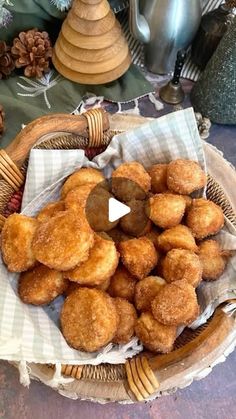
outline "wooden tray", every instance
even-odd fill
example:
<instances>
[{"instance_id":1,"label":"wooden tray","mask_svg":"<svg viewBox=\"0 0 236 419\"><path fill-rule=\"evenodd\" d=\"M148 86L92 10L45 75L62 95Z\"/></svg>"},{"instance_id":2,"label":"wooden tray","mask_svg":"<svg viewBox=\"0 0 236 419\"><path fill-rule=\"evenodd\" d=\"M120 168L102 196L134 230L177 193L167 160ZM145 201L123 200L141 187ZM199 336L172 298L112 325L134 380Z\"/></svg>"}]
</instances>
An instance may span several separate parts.
<instances>
[{"instance_id":1,"label":"wooden tray","mask_svg":"<svg viewBox=\"0 0 236 419\"><path fill-rule=\"evenodd\" d=\"M67 397L88 399L101 402L116 401L127 403L152 397L157 397L188 385L195 379L199 379L207 375L218 362L222 362L234 347L236 343L236 317L226 315L220 306L207 324L194 331L186 329L177 340L173 351L166 355L155 355L145 352L122 365L103 364L98 366L87 365L81 366L62 365L62 372L65 376L74 378L73 382L68 384L58 384L55 389ZM116 132L109 129L109 119L108 114L101 110L92 110L82 116L76 116L60 114L50 115L40 118L27 125L6 149L0 151L0 172L4 179L0 179L0 228L4 225L5 217L19 208L20 202L18 190L23 187L25 175L27 170L27 158L31 147L57 149L67 149L80 148L84 149L88 157L93 157L105 149ZM208 181L207 195L209 199L219 204L230 221L236 226L236 217L220 185L209 176ZM50 380L53 376L54 365L29 364L32 378Z\"/></svg>"}]
</instances>

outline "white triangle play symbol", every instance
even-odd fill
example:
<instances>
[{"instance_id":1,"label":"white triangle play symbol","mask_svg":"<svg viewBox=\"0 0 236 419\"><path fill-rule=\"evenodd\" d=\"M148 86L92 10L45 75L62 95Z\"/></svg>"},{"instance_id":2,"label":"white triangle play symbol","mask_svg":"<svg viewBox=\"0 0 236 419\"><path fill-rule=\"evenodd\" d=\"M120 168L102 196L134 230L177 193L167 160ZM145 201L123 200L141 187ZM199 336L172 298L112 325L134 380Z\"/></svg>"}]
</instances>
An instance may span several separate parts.
<instances>
[{"instance_id":1,"label":"white triangle play symbol","mask_svg":"<svg viewBox=\"0 0 236 419\"><path fill-rule=\"evenodd\" d=\"M131 212L131 211L130 207L122 203L114 198L110 198L109 201L109 205L108 212L109 222L114 222Z\"/></svg>"}]
</instances>

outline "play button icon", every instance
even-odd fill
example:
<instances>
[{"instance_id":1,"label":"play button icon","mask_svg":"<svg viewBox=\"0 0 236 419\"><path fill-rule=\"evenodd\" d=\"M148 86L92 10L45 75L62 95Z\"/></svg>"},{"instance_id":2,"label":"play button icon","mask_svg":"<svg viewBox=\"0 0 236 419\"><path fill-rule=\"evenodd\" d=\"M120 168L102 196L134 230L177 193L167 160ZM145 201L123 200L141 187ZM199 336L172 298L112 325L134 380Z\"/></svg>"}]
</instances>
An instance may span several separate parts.
<instances>
[{"instance_id":1,"label":"play button icon","mask_svg":"<svg viewBox=\"0 0 236 419\"><path fill-rule=\"evenodd\" d=\"M132 198L134 192L140 196L145 196L143 191L138 184L135 183L124 178L116 178L115 187L111 179L101 182L94 186L91 185L83 190L77 191L78 195L78 199L82 201L86 198L85 211L86 219L91 229L95 232L107 233L108 239L110 239L109 233L116 229L117 230L126 234L130 236L140 236L144 230L144 233L150 221L146 215L146 200L138 198L136 199ZM130 199L127 200L121 197L124 195Z\"/></svg>"},{"instance_id":2,"label":"play button icon","mask_svg":"<svg viewBox=\"0 0 236 419\"><path fill-rule=\"evenodd\" d=\"M130 213L131 211L130 207L121 202L114 198L110 198L109 200L108 217L110 222L113 222L118 220L124 216Z\"/></svg>"}]
</instances>

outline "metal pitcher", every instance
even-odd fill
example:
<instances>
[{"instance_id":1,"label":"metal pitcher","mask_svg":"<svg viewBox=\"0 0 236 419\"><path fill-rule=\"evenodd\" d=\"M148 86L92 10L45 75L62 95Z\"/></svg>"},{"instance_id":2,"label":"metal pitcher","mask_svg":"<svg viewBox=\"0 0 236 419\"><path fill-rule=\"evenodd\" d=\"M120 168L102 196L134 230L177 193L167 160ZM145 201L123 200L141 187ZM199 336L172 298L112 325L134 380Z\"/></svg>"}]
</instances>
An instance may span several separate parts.
<instances>
[{"instance_id":1,"label":"metal pitcher","mask_svg":"<svg viewBox=\"0 0 236 419\"><path fill-rule=\"evenodd\" d=\"M188 47L193 39L196 33L200 23L202 13L201 0L130 0L130 28L134 37L145 44L145 60L148 70L154 73L165 74L173 70L178 50Z\"/></svg>"}]
</instances>

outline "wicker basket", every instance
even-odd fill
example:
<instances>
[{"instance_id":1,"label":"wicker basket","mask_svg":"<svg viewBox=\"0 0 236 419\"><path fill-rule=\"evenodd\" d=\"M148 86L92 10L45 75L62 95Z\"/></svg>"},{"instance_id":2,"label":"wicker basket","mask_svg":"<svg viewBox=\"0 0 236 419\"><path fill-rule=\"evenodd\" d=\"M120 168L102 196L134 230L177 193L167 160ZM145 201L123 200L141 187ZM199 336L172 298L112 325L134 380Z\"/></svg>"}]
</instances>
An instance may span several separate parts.
<instances>
[{"instance_id":1,"label":"wicker basket","mask_svg":"<svg viewBox=\"0 0 236 419\"><path fill-rule=\"evenodd\" d=\"M209 321L195 331L186 329L177 340L173 351L165 355L156 355L146 352L120 365L101 364L97 366L87 365L81 366L63 365L61 371L64 376L75 378L68 384L60 384L55 387L62 395L72 398L88 399L101 402L116 401L126 403L131 403L137 400L141 401L165 394L187 386L195 379L203 378L210 372L213 366L220 362L233 350L236 343L236 317L226 315L220 306ZM2 177L0 181L0 230L7 216L20 209L24 181L27 168L27 158L31 147L47 149L84 149L88 158L92 158L104 150L117 131L109 130L109 119L108 114L101 110L92 110L81 116L76 116L60 114L47 116L38 119L27 126L6 149L0 151L0 173ZM236 226L236 216L221 187L212 177L208 175L207 197L221 206L226 216ZM54 376L54 365L30 364L32 378L47 382Z\"/></svg>"}]
</instances>

